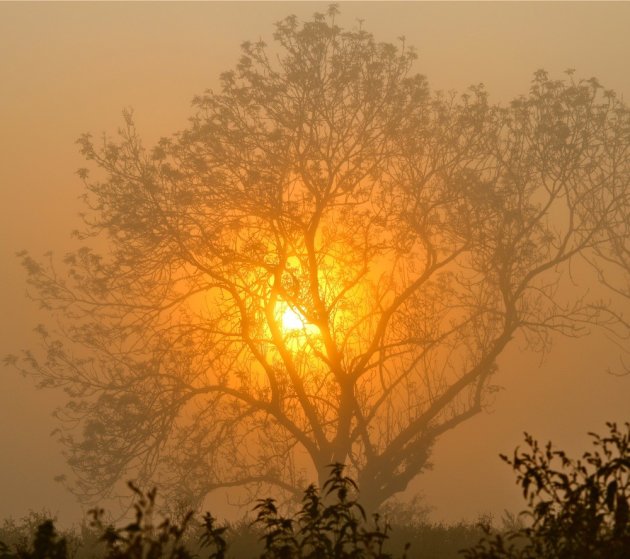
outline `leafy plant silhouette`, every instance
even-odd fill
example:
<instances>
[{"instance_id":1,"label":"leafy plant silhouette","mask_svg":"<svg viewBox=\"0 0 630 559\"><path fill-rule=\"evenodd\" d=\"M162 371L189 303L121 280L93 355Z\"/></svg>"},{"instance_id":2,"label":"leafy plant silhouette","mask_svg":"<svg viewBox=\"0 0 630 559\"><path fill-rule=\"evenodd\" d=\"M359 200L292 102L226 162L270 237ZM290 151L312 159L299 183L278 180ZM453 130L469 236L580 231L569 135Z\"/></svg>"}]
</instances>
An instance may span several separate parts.
<instances>
[{"instance_id":1,"label":"leafy plant silhouette","mask_svg":"<svg viewBox=\"0 0 630 559\"><path fill-rule=\"evenodd\" d=\"M97 508L90 511L92 518L92 526L102 534L101 539L106 545L105 559L156 559L160 558L173 559L188 559L193 557L185 547L182 540L187 525L193 513L191 512L186 515L180 527L166 518L159 524L155 526L153 519L157 490L153 489L145 493L130 482L128 485L138 498L134 505L135 513L134 521L122 528L116 528L111 525L106 525L103 520L104 510Z\"/></svg>"},{"instance_id":2,"label":"leafy plant silhouette","mask_svg":"<svg viewBox=\"0 0 630 559\"><path fill-rule=\"evenodd\" d=\"M121 529L103 523L103 509L94 509L90 511L93 517L92 526L102 534L101 538L106 544L106 559L189 559L196 556L190 549L184 538L193 515L192 511L188 512L179 526L166 517L156 526L153 521L155 502L157 492L155 488L145 493L130 482L129 487L139 497L134 506L135 510L135 520ZM223 534L227 528L216 525L216 520L209 512L203 516L203 531L200 538L201 546L213 548L207 559L224 559L227 546Z\"/></svg>"},{"instance_id":3,"label":"leafy plant silhouette","mask_svg":"<svg viewBox=\"0 0 630 559\"><path fill-rule=\"evenodd\" d=\"M255 508L258 512L256 522L264 528L265 551L262 556L265 559L279 559L300 558L311 559L326 557L338 559L359 558L385 559L392 556L383 552L383 546L388 537L389 527L387 523L383 524L378 514L373 516L373 525L369 527L364 509L357 500L358 488L355 482L349 477L344 475L344 465L337 463L330 466L330 475L322 489L322 494L313 483L305 491L301 508L293 519L279 515L274 499L261 499Z\"/></svg>"},{"instance_id":4,"label":"leafy plant silhouette","mask_svg":"<svg viewBox=\"0 0 630 559\"><path fill-rule=\"evenodd\" d=\"M583 454L581 459L574 460L548 443L543 447L529 434L525 433L525 441L530 450L521 451L517 447L512 458L500 456L517 471L517 482L521 485L529 510L521 514L530 521L529 526L496 535L489 535L476 546L464 552L465 559L537 558L554 559L621 559L630 557L630 423L625 423L625 429L619 429L616 423L607 423L608 433L603 436L592 433L594 449Z\"/></svg>"}]
</instances>

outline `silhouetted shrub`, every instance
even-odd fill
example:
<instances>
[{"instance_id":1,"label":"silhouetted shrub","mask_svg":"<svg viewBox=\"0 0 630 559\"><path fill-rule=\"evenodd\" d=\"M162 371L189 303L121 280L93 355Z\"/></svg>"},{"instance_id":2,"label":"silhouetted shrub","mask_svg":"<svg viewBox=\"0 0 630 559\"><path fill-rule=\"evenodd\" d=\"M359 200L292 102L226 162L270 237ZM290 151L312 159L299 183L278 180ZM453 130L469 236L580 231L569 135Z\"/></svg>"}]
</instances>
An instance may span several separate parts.
<instances>
[{"instance_id":1,"label":"silhouetted shrub","mask_svg":"<svg viewBox=\"0 0 630 559\"><path fill-rule=\"evenodd\" d=\"M54 521L50 519L44 519L36 528L30 546L26 539L21 538L13 543L13 552L7 543L0 541L0 558L5 559L67 559L68 555L68 546L66 538L61 536L57 531L54 525Z\"/></svg>"},{"instance_id":2,"label":"silhouetted shrub","mask_svg":"<svg viewBox=\"0 0 630 559\"><path fill-rule=\"evenodd\" d=\"M101 535L101 540L106 544L105 559L191 559L192 555L186 548L182 539L192 512L186 515L181 526L173 523L166 517L156 526L153 520L156 494L156 489L144 493L131 483L128 485L138 498L134 505L135 513L135 520L122 528L116 528L103 522L104 509L94 509L90 512L93 518L92 524Z\"/></svg>"},{"instance_id":3,"label":"silhouetted shrub","mask_svg":"<svg viewBox=\"0 0 630 559\"><path fill-rule=\"evenodd\" d=\"M388 537L389 525L382 523L378 515L374 515L371 526L367 521L365 513L357 499L358 489L354 481L343 474L343 465L337 463L331 467L331 475L322 488L323 496L314 485L309 486L305 492L301 508L293 519L279 515L273 499L260 500L255 509L258 513L256 522L264 528L265 550L261 558L268 559L288 559L299 558L310 559L323 558L348 559L352 558L385 559L392 556L383 552L383 546Z\"/></svg>"},{"instance_id":4,"label":"silhouetted shrub","mask_svg":"<svg viewBox=\"0 0 630 559\"><path fill-rule=\"evenodd\" d=\"M628 559L630 555L630 424L626 423L623 432L613 423L607 423L609 433L604 436L592 433L594 450L584 453L580 460L570 459L563 451L554 449L550 442L543 448L529 434L524 435L529 451L516 449L512 458L501 456L517 473L517 478L529 507L523 514L529 521L529 526L499 534L489 534L476 546L464 552L465 559Z\"/></svg>"}]
</instances>

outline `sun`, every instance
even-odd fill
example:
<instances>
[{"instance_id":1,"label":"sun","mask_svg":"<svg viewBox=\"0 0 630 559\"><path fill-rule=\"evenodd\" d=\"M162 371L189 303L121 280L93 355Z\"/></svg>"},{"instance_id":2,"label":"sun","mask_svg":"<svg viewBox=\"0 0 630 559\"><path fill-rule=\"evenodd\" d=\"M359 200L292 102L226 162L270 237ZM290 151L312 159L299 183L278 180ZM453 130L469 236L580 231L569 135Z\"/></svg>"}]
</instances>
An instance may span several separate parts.
<instances>
[{"instance_id":1,"label":"sun","mask_svg":"<svg viewBox=\"0 0 630 559\"><path fill-rule=\"evenodd\" d=\"M285 304L282 306L286 307L280 312L282 313L280 319L282 327L284 331L289 332L297 330L303 330L306 325L304 318L299 312L293 309Z\"/></svg>"},{"instance_id":2,"label":"sun","mask_svg":"<svg viewBox=\"0 0 630 559\"><path fill-rule=\"evenodd\" d=\"M277 321L285 335L291 338L301 337L307 335L309 336L318 333L318 328L307 320L301 312L297 309L292 307L284 301L280 301L276 304L275 311L276 322Z\"/></svg>"}]
</instances>

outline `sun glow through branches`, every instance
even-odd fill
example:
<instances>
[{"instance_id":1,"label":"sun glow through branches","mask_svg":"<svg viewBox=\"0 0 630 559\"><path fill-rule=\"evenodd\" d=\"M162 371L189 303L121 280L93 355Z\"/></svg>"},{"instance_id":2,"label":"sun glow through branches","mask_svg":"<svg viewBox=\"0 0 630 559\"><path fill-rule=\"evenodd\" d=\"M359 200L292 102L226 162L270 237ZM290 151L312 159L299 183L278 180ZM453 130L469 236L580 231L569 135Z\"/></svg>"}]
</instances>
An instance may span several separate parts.
<instances>
[{"instance_id":1,"label":"sun glow through branches","mask_svg":"<svg viewBox=\"0 0 630 559\"><path fill-rule=\"evenodd\" d=\"M318 328L314 325L308 322L298 309L292 308L287 302L281 301L276 304L275 314L277 322L285 335L290 335L293 337L296 335L309 335L318 333Z\"/></svg>"},{"instance_id":2,"label":"sun glow through branches","mask_svg":"<svg viewBox=\"0 0 630 559\"><path fill-rule=\"evenodd\" d=\"M281 319L282 329L288 332L290 331L303 329L305 325L304 319L300 313L294 310L287 305L285 309L282 313Z\"/></svg>"}]
</instances>

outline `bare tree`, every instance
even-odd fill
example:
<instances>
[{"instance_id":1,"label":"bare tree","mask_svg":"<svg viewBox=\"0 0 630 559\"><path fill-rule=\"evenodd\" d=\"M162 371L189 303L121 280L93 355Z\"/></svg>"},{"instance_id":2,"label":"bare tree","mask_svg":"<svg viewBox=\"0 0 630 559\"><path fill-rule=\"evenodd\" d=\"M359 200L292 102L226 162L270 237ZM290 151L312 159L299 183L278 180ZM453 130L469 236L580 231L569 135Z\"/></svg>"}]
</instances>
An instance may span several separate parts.
<instances>
[{"instance_id":1,"label":"bare tree","mask_svg":"<svg viewBox=\"0 0 630 559\"><path fill-rule=\"evenodd\" d=\"M575 258L610 242L605 225L620 205L629 174L628 109L594 81L552 81L543 71L536 73L529 94L504 107L491 104L481 85L460 96L432 93L423 77L412 72L415 53L405 45L378 44L365 30L344 31L334 24L335 9L302 24L292 16L277 24L274 48L246 42L236 70L222 74L220 91L198 96L189 128L144 150L128 113L118 139L95 142L88 134L79 141L83 154L100 173L97 181L82 169L87 188L85 247L66 257L63 273L23 255L34 294L56 319L55 332L42 332L46 355L27 353L25 366L46 384L64 387L70 396L61 434L82 495L97 497L122 478L151 479L196 503L216 488L242 486L254 491L271 485L295 493L311 475L325 476L329 463L346 462L359 481L365 504L372 509L403 488L424 469L437 438L482 411L499 356L518 333L535 348L545 347L554 332L577 336L600 319L579 290L559 292L563 272Z\"/></svg>"}]
</instances>

